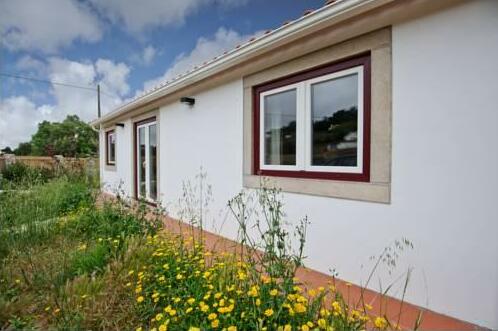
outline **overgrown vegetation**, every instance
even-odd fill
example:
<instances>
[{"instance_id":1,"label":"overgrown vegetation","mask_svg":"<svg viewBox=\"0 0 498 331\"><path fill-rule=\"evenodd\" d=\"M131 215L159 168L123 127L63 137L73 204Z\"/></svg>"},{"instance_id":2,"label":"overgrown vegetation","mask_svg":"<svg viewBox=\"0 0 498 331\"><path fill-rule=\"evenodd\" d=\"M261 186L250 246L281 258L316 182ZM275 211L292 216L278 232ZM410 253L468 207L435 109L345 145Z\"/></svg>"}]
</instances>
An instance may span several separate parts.
<instances>
[{"instance_id":1,"label":"overgrown vegetation","mask_svg":"<svg viewBox=\"0 0 498 331\"><path fill-rule=\"evenodd\" d=\"M206 245L202 229L211 189L209 185L204 184L206 174L200 174L195 183L185 182L179 215L190 227L180 226L177 233L161 231L161 208L151 213L143 203L131 209L122 200L104 201L97 200L97 187L85 175L66 173L57 177L39 181L35 175L32 185L14 186L0 196L0 329L50 329L73 330L85 329L190 330L361 330L367 328L385 329L397 327L381 313L372 314L371 307L366 302L351 303L336 288L333 281L326 287L308 289L295 277L297 268L303 265L303 253L308 223L304 218L292 232L285 226L282 200L279 190L265 187L255 193L243 192L229 201L229 207L239 227L239 241L245 245L226 250ZM389 250L389 260L396 254Z\"/></svg>"}]
</instances>

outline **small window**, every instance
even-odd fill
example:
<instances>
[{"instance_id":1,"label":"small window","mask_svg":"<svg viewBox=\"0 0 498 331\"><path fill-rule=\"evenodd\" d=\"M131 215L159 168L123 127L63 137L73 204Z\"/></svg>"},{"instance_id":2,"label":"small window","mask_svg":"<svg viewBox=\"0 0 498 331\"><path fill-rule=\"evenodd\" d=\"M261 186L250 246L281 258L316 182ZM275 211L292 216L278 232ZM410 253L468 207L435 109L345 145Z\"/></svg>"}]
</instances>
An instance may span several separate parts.
<instances>
[{"instance_id":1,"label":"small window","mask_svg":"<svg viewBox=\"0 0 498 331\"><path fill-rule=\"evenodd\" d=\"M116 131L113 130L106 132L106 160L108 165L115 165L116 161L116 137L115 132Z\"/></svg>"},{"instance_id":2,"label":"small window","mask_svg":"<svg viewBox=\"0 0 498 331\"><path fill-rule=\"evenodd\" d=\"M318 68L276 81L255 87L254 91L255 95L254 124L255 128L254 151L254 170L256 174L274 176L297 177L365 181L369 181L369 172L370 92L369 55Z\"/></svg>"}]
</instances>

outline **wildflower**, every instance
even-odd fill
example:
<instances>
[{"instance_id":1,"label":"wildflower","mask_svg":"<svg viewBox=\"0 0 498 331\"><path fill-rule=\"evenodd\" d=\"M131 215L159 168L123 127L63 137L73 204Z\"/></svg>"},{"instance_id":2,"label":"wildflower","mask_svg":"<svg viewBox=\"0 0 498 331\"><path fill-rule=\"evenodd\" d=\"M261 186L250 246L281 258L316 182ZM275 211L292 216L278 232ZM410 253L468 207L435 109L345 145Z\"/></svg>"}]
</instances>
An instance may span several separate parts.
<instances>
[{"instance_id":1,"label":"wildflower","mask_svg":"<svg viewBox=\"0 0 498 331\"><path fill-rule=\"evenodd\" d=\"M276 289L272 289L269 294L271 295L269 296L276 296L278 294L278 290Z\"/></svg>"},{"instance_id":2,"label":"wildflower","mask_svg":"<svg viewBox=\"0 0 498 331\"><path fill-rule=\"evenodd\" d=\"M270 317L274 314L274 311L272 309L269 309L265 310L264 314L265 316Z\"/></svg>"},{"instance_id":3,"label":"wildflower","mask_svg":"<svg viewBox=\"0 0 498 331\"><path fill-rule=\"evenodd\" d=\"M178 274L176 277L177 280L181 280L185 277L181 274Z\"/></svg>"},{"instance_id":4,"label":"wildflower","mask_svg":"<svg viewBox=\"0 0 498 331\"><path fill-rule=\"evenodd\" d=\"M257 297L255 304L257 305L255 306L260 306L261 304L261 300L258 298Z\"/></svg>"},{"instance_id":5,"label":"wildflower","mask_svg":"<svg viewBox=\"0 0 498 331\"><path fill-rule=\"evenodd\" d=\"M383 317L378 317L374 320L374 324L376 328L383 330L386 328L388 324L386 319Z\"/></svg>"},{"instance_id":6,"label":"wildflower","mask_svg":"<svg viewBox=\"0 0 498 331\"><path fill-rule=\"evenodd\" d=\"M160 331L167 331L167 325L165 324L161 324L158 329Z\"/></svg>"},{"instance_id":7,"label":"wildflower","mask_svg":"<svg viewBox=\"0 0 498 331\"><path fill-rule=\"evenodd\" d=\"M201 331L201 329L200 328L191 326L188 330L189 331Z\"/></svg>"},{"instance_id":8,"label":"wildflower","mask_svg":"<svg viewBox=\"0 0 498 331\"><path fill-rule=\"evenodd\" d=\"M134 330L137 331L143 331L142 327L138 327Z\"/></svg>"},{"instance_id":9,"label":"wildflower","mask_svg":"<svg viewBox=\"0 0 498 331\"><path fill-rule=\"evenodd\" d=\"M17 284L19 284L21 282L20 279L16 279L15 282Z\"/></svg>"},{"instance_id":10,"label":"wildflower","mask_svg":"<svg viewBox=\"0 0 498 331\"><path fill-rule=\"evenodd\" d=\"M295 303L294 306L294 311L298 313L302 313L306 312L306 306L301 303Z\"/></svg>"},{"instance_id":11,"label":"wildflower","mask_svg":"<svg viewBox=\"0 0 498 331\"><path fill-rule=\"evenodd\" d=\"M169 312L170 317L171 316L175 316L177 312L175 309L171 309Z\"/></svg>"},{"instance_id":12,"label":"wildflower","mask_svg":"<svg viewBox=\"0 0 498 331\"><path fill-rule=\"evenodd\" d=\"M365 308L369 310L372 310L374 308L369 304L365 304Z\"/></svg>"},{"instance_id":13,"label":"wildflower","mask_svg":"<svg viewBox=\"0 0 498 331\"><path fill-rule=\"evenodd\" d=\"M186 312L187 314L191 312L193 309L194 308L190 307L186 309Z\"/></svg>"},{"instance_id":14,"label":"wildflower","mask_svg":"<svg viewBox=\"0 0 498 331\"><path fill-rule=\"evenodd\" d=\"M142 296L138 296L140 297L137 297L136 301L139 303L142 303L144 301L144 297Z\"/></svg>"},{"instance_id":15,"label":"wildflower","mask_svg":"<svg viewBox=\"0 0 498 331\"><path fill-rule=\"evenodd\" d=\"M189 298L187 301L188 304L192 305L195 301L195 299L193 298Z\"/></svg>"},{"instance_id":16,"label":"wildflower","mask_svg":"<svg viewBox=\"0 0 498 331\"><path fill-rule=\"evenodd\" d=\"M214 297L215 299L219 299L222 295L222 293L219 293L219 292L215 294Z\"/></svg>"},{"instance_id":17,"label":"wildflower","mask_svg":"<svg viewBox=\"0 0 498 331\"><path fill-rule=\"evenodd\" d=\"M208 315L208 320L209 320L211 321L216 319L217 317L218 316L214 313L212 313Z\"/></svg>"},{"instance_id":18,"label":"wildflower","mask_svg":"<svg viewBox=\"0 0 498 331\"><path fill-rule=\"evenodd\" d=\"M58 314L60 311L60 309L58 308L54 310L54 314Z\"/></svg>"},{"instance_id":19,"label":"wildflower","mask_svg":"<svg viewBox=\"0 0 498 331\"><path fill-rule=\"evenodd\" d=\"M315 297L316 295L316 291L314 289L310 289L308 292L308 295L311 297Z\"/></svg>"},{"instance_id":20,"label":"wildflower","mask_svg":"<svg viewBox=\"0 0 498 331\"><path fill-rule=\"evenodd\" d=\"M301 330L304 331L309 331L310 329L308 325L307 324L303 324L301 327Z\"/></svg>"},{"instance_id":21,"label":"wildflower","mask_svg":"<svg viewBox=\"0 0 498 331\"><path fill-rule=\"evenodd\" d=\"M157 322L158 321L161 321L163 319L164 315L162 313L158 313L155 318Z\"/></svg>"},{"instance_id":22,"label":"wildflower","mask_svg":"<svg viewBox=\"0 0 498 331\"><path fill-rule=\"evenodd\" d=\"M229 326L227 329L227 331L237 331L237 327L235 326Z\"/></svg>"},{"instance_id":23,"label":"wildflower","mask_svg":"<svg viewBox=\"0 0 498 331\"><path fill-rule=\"evenodd\" d=\"M291 325L289 324L287 324L285 325L283 330L286 331L291 331L292 329Z\"/></svg>"},{"instance_id":24,"label":"wildflower","mask_svg":"<svg viewBox=\"0 0 498 331\"><path fill-rule=\"evenodd\" d=\"M211 322L211 327L213 328L217 328L219 325L219 320L216 319Z\"/></svg>"},{"instance_id":25,"label":"wildflower","mask_svg":"<svg viewBox=\"0 0 498 331\"><path fill-rule=\"evenodd\" d=\"M317 321L318 326L320 329L324 329L326 328L326 324L327 324L325 319L322 318Z\"/></svg>"},{"instance_id":26,"label":"wildflower","mask_svg":"<svg viewBox=\"0 0 498 331\"><path fill-rule=\"evenodd\" d=\"M257 286L252 286L250 290L246 293L251 297L257 297L258 295L258 290Z\"/></svg>"}]
</instances>

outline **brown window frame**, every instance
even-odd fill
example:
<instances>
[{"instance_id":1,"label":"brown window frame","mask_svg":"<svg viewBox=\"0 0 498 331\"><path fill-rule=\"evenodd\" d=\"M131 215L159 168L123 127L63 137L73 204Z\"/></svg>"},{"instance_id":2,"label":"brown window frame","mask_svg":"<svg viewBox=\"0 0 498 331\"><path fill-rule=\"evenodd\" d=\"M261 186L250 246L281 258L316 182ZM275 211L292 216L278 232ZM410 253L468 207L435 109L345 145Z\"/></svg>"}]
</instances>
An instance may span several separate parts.
<instances>
[{"instance_id":1,"label":"brown window frame","mask_svg":"<svg viewBox=\"0 0 498 331\"><path fill-rule=\"evenodd\" d=\"M105 139L106 143L106 149L105 147L106 155L106 164L110 166L115 166L116 164L116 133L114 129L112 130L106 131ZM109 140L111 135L114 135L115 142L114 143L114 160L110 160L110 152L109 147L110 143Z\"/></svg>"},{"instance_id":2,"label":"brown window frame","mask_svg":"<svg viewBox=\"0 0 498 331\"><path fill-rule=\"evenodd\" d=\"M253 174L267 176L320 179L350 181L370 182L370 141L371 119L371 57L369 52L363 54L330 63L257 85L253 87ZM359 66L363 66L363 164L361 173L329 172L325 172L298 170L276 170L260 169L260 95L264 92L318 77Z\"/></svg>"}]
</instances>

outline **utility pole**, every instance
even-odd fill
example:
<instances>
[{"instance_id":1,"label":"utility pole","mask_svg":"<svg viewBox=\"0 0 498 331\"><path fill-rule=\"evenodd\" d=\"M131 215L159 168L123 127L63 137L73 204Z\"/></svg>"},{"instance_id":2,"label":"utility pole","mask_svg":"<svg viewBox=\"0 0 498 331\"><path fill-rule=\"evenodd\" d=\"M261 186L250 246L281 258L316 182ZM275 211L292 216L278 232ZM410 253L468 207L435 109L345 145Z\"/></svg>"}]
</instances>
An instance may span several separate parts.
<instances>
[{"instance_id":1,"label":"utility pole","mask_svg":"<svg viewBox=\"0 0 498 331\"><path fill-rule=\"evenodd\" d=\"M101 112L100 95L100 84L97 84L97 100L98 118L102 117L101 116Z\"/></svg>"}]
</instances>

